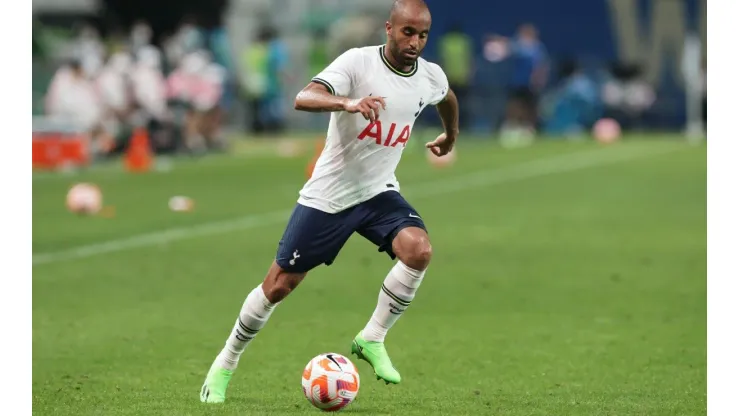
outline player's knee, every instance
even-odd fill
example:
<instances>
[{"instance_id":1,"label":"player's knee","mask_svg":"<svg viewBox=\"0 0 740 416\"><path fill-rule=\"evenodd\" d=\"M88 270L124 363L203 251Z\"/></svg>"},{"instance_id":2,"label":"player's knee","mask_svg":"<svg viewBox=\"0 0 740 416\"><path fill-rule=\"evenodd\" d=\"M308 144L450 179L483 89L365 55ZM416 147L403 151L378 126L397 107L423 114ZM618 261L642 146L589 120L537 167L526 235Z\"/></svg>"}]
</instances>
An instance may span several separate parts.
<instances>
[{"instance_id":1,"label":"player's knee","mask_svg":"<svg viewBox=\"0 0 740 416\"><path fill-rule=\"evenodd\" d=\"M432 247L429 241L426 237L419 237L409 245L405 253L399 257L404 264L416 270L425 270L431 262L432 254Z\"/></svg>"},{"instance_id":2,"label":"player's knee","mask_svg":"<svg viewBox=\"0 0 740 416\"><path fill-rule=\"evenodd\" d=\"M276 264L273 265L263 283L263 289L265 293L265 297L272 303L278 303L284 299L298 286L305 276L305 273L290 273L285 271Z\"/></svg>"},{"instance_id":3,"label":"player's knee","mask_svg":"<svg viewBox=\"0 0 740 416\"><path fill-rule=\"evenodd\" d=\"M411 260L413 264L407 265L417 270L425 270L431 262L432 256L432 247L428 239L424 238L423 241L416 245L414 250L413 255Z\"/></svg>"}]
</instances>

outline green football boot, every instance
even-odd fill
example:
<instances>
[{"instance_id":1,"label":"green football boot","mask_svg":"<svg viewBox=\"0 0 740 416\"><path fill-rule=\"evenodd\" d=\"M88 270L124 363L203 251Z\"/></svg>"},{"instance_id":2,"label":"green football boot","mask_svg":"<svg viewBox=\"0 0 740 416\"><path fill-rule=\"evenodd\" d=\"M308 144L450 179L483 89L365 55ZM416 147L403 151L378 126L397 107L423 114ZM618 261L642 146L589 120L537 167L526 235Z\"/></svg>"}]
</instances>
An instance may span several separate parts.
<instances>
[{"instance_id":1,"label":"green football boot","mask_svg":"<svg viewBox=\"0 0 740 416\"><path fill-rule=\"evenodd\" d=\"M200 393L200 400L204 403L223 403L225 400L226 391L229 382L234 372L220 367L214 362L208 373Z\"/></svg>"},{"instance_id":2,"label":"green football boot","mask_svg":"<svg viewBox=\"0 0 740 416\"><path fill-rule=\"evenodd\" d=\"M382 342L377 342L367 341L362 338L362 331L355 338L352 343L351 352L359 358L369 363L373 368L376 376L378 380L383 379L388 384L390 383L397 384L401 382L401 375L394 367Z\"/></svg>"}]
</instances>

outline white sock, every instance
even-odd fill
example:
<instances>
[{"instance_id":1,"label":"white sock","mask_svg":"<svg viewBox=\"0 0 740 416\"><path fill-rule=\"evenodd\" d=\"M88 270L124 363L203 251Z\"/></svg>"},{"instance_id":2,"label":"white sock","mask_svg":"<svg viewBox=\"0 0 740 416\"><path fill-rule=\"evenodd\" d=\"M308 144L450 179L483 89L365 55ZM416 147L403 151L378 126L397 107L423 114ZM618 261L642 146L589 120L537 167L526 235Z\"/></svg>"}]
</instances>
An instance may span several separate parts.
<instances>
[{"instance_id":1,"label":"white sock","mask_svg":"<svg viewBox=\"0 0 740 416\"><path fill-rule=\"evenodd\" d=\"M362 337L368 341L383 342L388 331L395 323L410 304L414 297L416 292L422 281L425 271L419 271L411 268L399 261L391 270L384 281L379 294L377 307L362 333Z\"/></svg>"},{"instance_id":2,"label":"white sock","mask_svg":"<svg viewBox=\"0 0 740 416\"><path fill-rule=\"evenodd\" d=\"M228 370L232 370L236 369L240 357L248 345L267 321L276 305L267 300L261 284L250 292L242 306L239 316L229 337L223 349L216 359L217 364Z\"/></svg>"}]
</instances>

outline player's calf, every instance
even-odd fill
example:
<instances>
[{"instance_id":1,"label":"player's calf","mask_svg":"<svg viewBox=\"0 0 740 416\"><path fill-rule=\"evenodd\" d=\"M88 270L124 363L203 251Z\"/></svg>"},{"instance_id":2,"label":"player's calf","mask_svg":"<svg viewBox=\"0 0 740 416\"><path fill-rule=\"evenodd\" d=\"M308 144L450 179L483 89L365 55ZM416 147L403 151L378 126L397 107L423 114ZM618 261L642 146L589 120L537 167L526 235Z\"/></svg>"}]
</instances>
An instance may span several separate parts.
<instances>
[{"instance_id":1,"label":"player's calf","mask_svg":"<svg viewBox=\"0 0 740 416\"><path fill-rule=\"evenodd\" d=\"M371 364L378 378L384 380L388 383L398 383L402 380L400 373L395 369L385 348L384 341L388 331L410 305L423 279L425 271L431 260L432 250L427 233L423 229L416 227L407 227L397 234L392 244L393 251L399 260L389 273L383 283L378 298L378 302L373 314L365 327L356 337L352 345L352 352L362 359Z\"/></svg>"},{"instance_id":2,"label":"player's calf","mask_svg":"<svg viewBox=\"0 0 740 416\"><path fill-rule=\"evenodd\" d=\"M236 368L241 355L246 348L266 323L275 307L292 292L305 277L306 273L293 273L287 272L277 264L273 262L262 284L253 289L247 297L240 311L238 319L233 328L232 333L217 360L220 367L232 371Z\"/></svg>"},{"instance_id":3,"label":"player's calf","mask_svg":"<svg viewBox=\"0 0 740 416\"><path fill-rule=\"evenodd\" d=\"M275 262L274 261L264 280L262 285L266 298L273 303L279 303L293 291L300 283L306 275L306 273L296 273L286 271Z\"/></svg>"},{"instance_id":4,"label":"player's calf","mask_svg":"<svg viewBox=\"0 0 740 416\"><path fill-rule=\"evenodd\" d=\"M247 297L240 311L231 333L222 350L216 358L207 375L200 394L202 401L208 403L220 403L224 401L229 382L243 352L264 326L275 308L291 291L295 289L307 273L289 273L273 262L262 284L253 289Z\"/></svg>"},{"instance_id":5,"label":"player's calf","mask_svg":"<svg viewBox=\"0 0 740 416\"><path fill-rule=\"evenodd\" d=\"M393 251L399 260L386 277L381 287L376 308L372 316L361 334L364 340L383 343L388 331L410 305L424 277L427 267L431 261L432 251L428 236L424 229L416 227L407 227L400 231L392 242Z\"/></svg>"}]
</instances>

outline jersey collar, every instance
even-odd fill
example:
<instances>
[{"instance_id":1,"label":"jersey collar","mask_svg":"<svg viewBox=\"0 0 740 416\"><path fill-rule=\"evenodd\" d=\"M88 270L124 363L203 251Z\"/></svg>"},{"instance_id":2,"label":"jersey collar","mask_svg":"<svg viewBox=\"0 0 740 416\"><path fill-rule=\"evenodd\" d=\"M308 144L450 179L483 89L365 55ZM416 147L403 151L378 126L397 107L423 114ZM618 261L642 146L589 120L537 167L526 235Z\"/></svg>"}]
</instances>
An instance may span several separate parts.
<instances>
[{"instance_id":1,"label":"jersey collar","mask_svg":"<svg viewBox=\"0 0 740 416\"><path fill-rule=\"evenodd\" d=\"M404 77L411 77L417 72L418 68L418 61L414 62L412 69L408 72L399 71L398 69L394 68L386 58L384 53L385 45L379 47L379 52L381 59L388 69L392 71L395 74Z\"/></svg>"}]
</instances>

